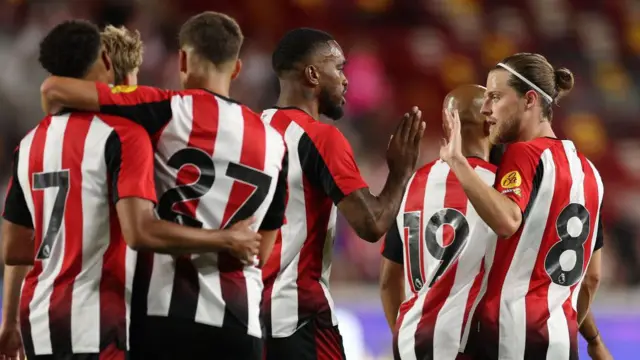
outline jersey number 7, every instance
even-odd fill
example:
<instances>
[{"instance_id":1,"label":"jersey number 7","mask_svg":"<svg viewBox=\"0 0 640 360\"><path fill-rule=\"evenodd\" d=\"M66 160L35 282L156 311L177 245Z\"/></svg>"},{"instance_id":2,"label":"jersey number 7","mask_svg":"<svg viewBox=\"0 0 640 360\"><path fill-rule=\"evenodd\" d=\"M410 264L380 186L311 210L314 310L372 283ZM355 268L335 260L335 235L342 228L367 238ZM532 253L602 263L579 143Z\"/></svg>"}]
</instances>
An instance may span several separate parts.
<instances>
[{"instance_id":1,"label":"jersey number 7","mask_svg":"<svg viewBox=\"0 0 640 360\"><path fill-rule=\"evenodd\" d=\"M438 211L431 216L426 225L424 235L424 240L429 254L435 259L441 263L436 267L428 286L430 288L458 257L468 240L470 230L468 222L465 216L460 211L450 208L446 208ZM421 226L421 218L422 212L418 211L404 213L404 226L408 231L408 236L405 242L405 250L408 255L408 271L414 292L417 292L421 290L426 280L423 275L424 263L424 256L422 256L422 248L420 232ZM448 225L452 227L454 231L453 239L450 244L443 246L437 241L436 233L438 229L444 225Z\"/></svg>"},{"instance_id":2,"label":"jersey number 7","mask_svg":"<svg viewBox=\"0 0 640 360\"><path fill-rule=\"evenodd\" d=\"M202 223L196 219L177 212L172 208L178 203L201 198L213 187L216 175L213 159L207 153L195 148L185 148L173 154L167 164L178 171L185 165L195 166L200 174L198 180L192 184L178 186L167 191L160 197L157 209L158 214L162 219L198 228L202 227ZM243 183L253 186L255 190L239 208L222 228L226 228L241 220L247 219L253 215L264 201L268 194L272 180L270 176L258 170L239 164L229 162L225 175Z\"/></svg>"},{"instance_id":3,"label":"jersey number 7","mask_svg":"<svg viewBox=\"0 0 640 360\"><path fill-rule=\"evenodd\" d=\"M36 260L45 260L49 258L55 241L57 239L62 223L64 217L67 197L69 192L70 177L68 170L52 172L33 173L32 184L33 191L43 191L49 188L58 188L57 194L50 215L46 232L36 254Z\"/></svg>"}]
</instances>

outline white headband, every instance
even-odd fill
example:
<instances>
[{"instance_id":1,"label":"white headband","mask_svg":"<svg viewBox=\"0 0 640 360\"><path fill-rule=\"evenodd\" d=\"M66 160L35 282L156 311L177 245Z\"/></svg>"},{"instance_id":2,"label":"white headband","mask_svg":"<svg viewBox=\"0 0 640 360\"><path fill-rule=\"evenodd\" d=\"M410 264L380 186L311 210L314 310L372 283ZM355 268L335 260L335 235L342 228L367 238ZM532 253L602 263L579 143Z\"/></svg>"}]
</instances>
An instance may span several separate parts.
<instances>
[{"instance_id":1,"label":"white headband","mask_svg":"<svg viewBox=\"0 0 640 360\"><path fill-rule=\"evenodd\" d=\"M549 103L553 103L553 98L532 82L513 69L507 65L502 63L498 63L497 66L499 66L503 68L511 73L523 81L530 86L530 87L538 92L547 99Z\"/></svg>"}]
</instances>

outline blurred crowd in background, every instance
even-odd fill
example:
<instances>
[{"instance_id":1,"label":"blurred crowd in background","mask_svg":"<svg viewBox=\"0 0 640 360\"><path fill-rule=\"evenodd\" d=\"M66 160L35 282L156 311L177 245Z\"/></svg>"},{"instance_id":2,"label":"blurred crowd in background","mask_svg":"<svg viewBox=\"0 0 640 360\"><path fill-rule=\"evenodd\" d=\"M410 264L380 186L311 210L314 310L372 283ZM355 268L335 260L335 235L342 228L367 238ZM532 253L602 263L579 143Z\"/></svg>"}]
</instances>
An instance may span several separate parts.
<instances>
[{"instance_id":1,"label":"blurred crowd in background","mask_svg":"<svg viewBox=\"0 0 640 360\"><path fill-rule=\"evenodd\" d=\"M0 0L0 188L4 188L8 179L12 152L22 136L42 118L38 86L47 75L38 64L38 46L41 39L52 26L66 19L83 18L101 24L123 25L140 31L145 45L144 61L138 78L141 84L170 88L178 88L177 57L177 32L183 21L195 13L206 10L221 11L235 17L243 29L246 39L242 54L244 70L232 87L232 96L258 111L275 104L278 94L278 83L271 68L271 52L279 38L289 29L302 26L319 28L330 32L341 44L348 59L345 71L349 81L347 114L338 124L353 146L359 165L374 194L382 188L386 173L385 149L391 132L403 114L413 105L420 106L428 126L423 144L422 163L436 158L441 135L441 105L445 94L459 84L472 83L485 84L486 73L502 58L516 52L541 52L554 66L566 66L575 73L575 89L554 110L554 126L559 135L571 139L599 168L605 184L603 218L606 232L604 286L629 289L640 286L640 125L637 119L640 109L640 2L633 0L117 0ZM341 222L335 250L332 282L376 283L380 262L379 245L361 242L345 222Z\"/></svg>"}]
</instances>

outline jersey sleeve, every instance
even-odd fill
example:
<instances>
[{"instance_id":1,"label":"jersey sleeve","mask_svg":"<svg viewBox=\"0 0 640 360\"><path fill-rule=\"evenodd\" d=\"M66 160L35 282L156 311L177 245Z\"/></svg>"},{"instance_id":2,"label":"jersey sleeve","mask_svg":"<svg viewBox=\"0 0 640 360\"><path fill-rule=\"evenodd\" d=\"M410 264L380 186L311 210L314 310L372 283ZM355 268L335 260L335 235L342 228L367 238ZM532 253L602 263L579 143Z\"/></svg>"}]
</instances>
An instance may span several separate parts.
<instances>
[{"instance_id":1,"label":"jersey sleeve","mask_svg":"<svg viewBox=\"0 0 640 360\"><path fill-rule=\"evenodd\" d=\"M109 183L113 205L123 198L134 197L149 200L155 203L157 202L155 187L152 144L148 135L140 126L130 124L126 126L117 126L108 139L105 151L105 156L110 184Z\"/></svg>"},{"instance_id":2,"label":"jersey sleeve","mask_svg":"<svg viewBox=\"0 0 640 360\"><path fill-rule=\"evenodd\" d=\"M532 194L539 185L542 178L542 170L538 168L540 161L539 157L534 150L524 143L515 143L508 146L504 154L500 165L497 170L495 183L494 187L501 193L509 198L516 203L524 214Z\"/></svg>"},{"instance_id":3,"label":"jersey sleeve","mask_svg":"<svg viewBox=\"0 0 640 360\"><path fill-rule=\"evenodd\" d=\"M4 205L3 218L13 223L32 229L34 229L32 217L27 205L23 190L19 181L18 172L19 147L14 151L14 156L12 168L12 174L8 186Z\"/></svg>"},{"instance_id":4,"label":"jersey sleeve","mask_svg":"<svg viewBox=\"0 0 640 360\"><path fill-rule=\"evenodd\" d=\"M142 126L150 135L154 135L164 127L172 118L171 97L176 94L171 91L145 86L116 86L112 87L103 83L96 83L100 108L101 113L122 117L130 120Z\"/></svg>"},{"instance_id":5,"label":"jersey sleeve","mask_svg":"<svg viewBox=\"0 0 640 360\"><path fill-rule=\"evenodd\" d=\"M604 237L602 220L602 216L600 215L598 220L598 224L595 243L593 252L594 251L601 249L604 245Z\"/></svg>"},{"instance_id":6,"label":"jersey sleeve","mask_svg":"<svg viewBox=\"0 0 640 360\"><path fill-rule=\"evenodd\" d=\"M327 126L310 134L306 132L301 138L298 145L298 151L303 172L308 180L316 186L320 187L333 201L337 205L345 197L357 190L369 187L362 177L355 161L352 148L342 133L336 128L332 126Z\"/></svg>"},{"instance_id":7,"label":"jersey sleeve","mask_svg":"<svg viewBox=\"0 0 640 360\"><path fill-rule=\"evenodd\" d=\"M288 166L288 152L285 151L285 153L283 157L281 169L278 176L276 188L273 199L260 227L261 230L275 230L280 228L284 222L287 199L287 188Z\"/></svg>"},{"instance_id":8,"label":"jersey sleeve","mask_svg":"<svg viewBox=\"0 0 640 360\"><path fill-rule=\"evenodd\" d=\"M386 235L383 242L381 252L383 257L389 260L399 264L403 264L403 244L400 235L398 227L397 220Z\"/></svg>"}]
</instances>

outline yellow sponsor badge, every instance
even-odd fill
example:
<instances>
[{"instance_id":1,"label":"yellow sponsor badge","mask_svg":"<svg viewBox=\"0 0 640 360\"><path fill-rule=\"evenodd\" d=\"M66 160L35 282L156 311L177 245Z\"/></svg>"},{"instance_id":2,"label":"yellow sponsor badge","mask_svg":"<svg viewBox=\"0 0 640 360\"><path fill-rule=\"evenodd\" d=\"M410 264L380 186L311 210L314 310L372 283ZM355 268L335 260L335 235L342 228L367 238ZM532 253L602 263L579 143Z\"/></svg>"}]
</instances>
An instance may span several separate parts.
<instances>
[{"instance_id":1,"label":"yellow sponsor badge","mask_svg":"<svg viewBox=\"0 0 640 360\"><path fill-rule=\"evenodd\" d=\"M138 86L134 85L119 85L111 88L111 92L114 94L123 93L130 93L136 90Z\"/></svg>"},{"instance_id":2,"label":"yellow sponsor badge","mask_svg":"<svg viewBox=\"0 0 640 360\"><path fill-rule=\"evenodd\" d=\"M500 183L501 187L505 189L509 189L516 188L520 186L522 182L521 176L518 171L512 171L503 176Z\"/></svg>"}]
</instances>

